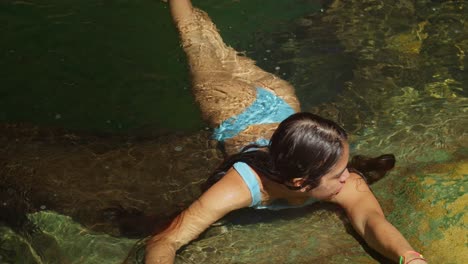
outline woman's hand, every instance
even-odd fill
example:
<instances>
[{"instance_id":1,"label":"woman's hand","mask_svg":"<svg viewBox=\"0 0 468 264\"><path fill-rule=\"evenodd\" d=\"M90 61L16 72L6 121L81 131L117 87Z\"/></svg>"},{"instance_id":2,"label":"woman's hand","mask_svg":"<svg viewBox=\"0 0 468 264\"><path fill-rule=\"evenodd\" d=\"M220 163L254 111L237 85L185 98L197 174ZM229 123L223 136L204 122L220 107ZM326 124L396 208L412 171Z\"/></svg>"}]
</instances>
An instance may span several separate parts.
<instances>
[{"instance_id":1,"label":"woman's hand","mask_svg":"<svg viewBox=\"0 0 468 264\"><path fill-rule=\"evenodd\" d=\"M424 260L419 259L415 259L413 260L411 259L407 261L406 260L405 264L426 264L429 263Z\"/></svg>"},{"instance_id":2,"label":"woman's hand","mask_svg":"<svg viewBox=\"0 0 468 264\"><path fill-rule=\"evenodd\" d=\"M411 251L413 250L405 252L405 253L402 258L405 261L401 261L402 264L426 264L428 263L424 258L419 252L413 251Z\"/></svg>"}]
</instances>

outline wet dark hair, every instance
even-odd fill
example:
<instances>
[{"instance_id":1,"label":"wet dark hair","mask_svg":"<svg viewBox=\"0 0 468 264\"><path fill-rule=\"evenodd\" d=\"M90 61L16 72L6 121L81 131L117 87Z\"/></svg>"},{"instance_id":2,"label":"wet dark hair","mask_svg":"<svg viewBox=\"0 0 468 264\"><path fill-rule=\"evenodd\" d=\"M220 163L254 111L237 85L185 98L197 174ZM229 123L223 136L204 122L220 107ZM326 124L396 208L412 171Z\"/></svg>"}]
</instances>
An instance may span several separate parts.
<instances>
[{"instance_id":1,"label":"wet dark hair","mask_svg":"<svg viewBox=\"0 0 468 264\"><path fill-rule=\"evenodd\" d=\"M292 115L279 124L270 140L269 146L248 145L241 152L228 157L214 172L207 180L202 189L205 190L221 179L227 171L235 163L241 161L246 163L256 171L269 179L278 183L286 185L288 188L297 190L307 186L314 188L318 186L322 177L332 169L341 156L344 147L344 143L347 139L347 135L344 129L334 122L311 113L301 112ZM297 187L291 186L293 178L303 178L305 181L302 186Z\"/></svg>"}]
</instances>

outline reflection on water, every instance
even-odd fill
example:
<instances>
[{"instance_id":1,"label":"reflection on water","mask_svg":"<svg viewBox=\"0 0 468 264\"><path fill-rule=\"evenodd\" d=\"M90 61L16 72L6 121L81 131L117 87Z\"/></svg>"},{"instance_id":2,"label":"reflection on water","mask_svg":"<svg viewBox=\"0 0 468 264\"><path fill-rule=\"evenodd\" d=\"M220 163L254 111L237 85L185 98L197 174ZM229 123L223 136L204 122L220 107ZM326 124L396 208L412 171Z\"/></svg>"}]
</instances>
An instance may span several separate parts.
<instances>
[{"instance_id":1,"label":"reflection on water","mask_svg":"<svg viewBox=\"0 0 468 264\"><path fill-rule=\"evenodd\" d=\"M468 145L466 131L468 116L466 92L468 77L466 70L468 46L468 6L462 1L343 1L335 0L321 12L300 16L275 32L258 34L252 39L255 48L245 51L267 70L283 75L296 86L305 109L335 119L352 133L351 142L354 151L365 154L395 153L398 159L396 170L372 187L390 221L395 224L417 249L423 252L433 263L464 263L468 256L465 249L468 219L464 213L467 203ZM2 125L0 141L2 220L9 224L1 226L0 263L114 263L125 260L129 263L139 263L143 254L140 240L121 237L123 230L118 229L126 215L149 214L160 220L186 206L199 194L198 186L222 158L208 131L148 138L102 137L21 125ZM384 259L359 243L339 208L323 204L317 204L307 208L274 213L245 210L227 217L227 224L211 228L198 240L187 246L178 256L178 263L385 263ZM315 86L326 100L314 101ZM272 8L265 11L272 16L280 11ZM220 19L220 28L225 31L229 27ZM228 6L236 3L222 2ZM27 211L29 220L23 217Z\"/></svg>"}]
</instances>

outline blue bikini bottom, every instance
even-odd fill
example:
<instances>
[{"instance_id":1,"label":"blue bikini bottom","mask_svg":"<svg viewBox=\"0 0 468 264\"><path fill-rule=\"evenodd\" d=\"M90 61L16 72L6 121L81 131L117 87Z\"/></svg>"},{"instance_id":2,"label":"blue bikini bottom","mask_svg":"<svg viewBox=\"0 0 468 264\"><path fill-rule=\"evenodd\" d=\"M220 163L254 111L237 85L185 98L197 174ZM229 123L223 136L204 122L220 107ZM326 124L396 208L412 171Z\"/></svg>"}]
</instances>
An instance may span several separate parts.
<instances>
[{"instance_id":1,"label":"blue bikini bottom","mask_svg":"<svg viewBox=\"0 0 468 264\"><path fill-rule=\"evenodd\" d=\"M235 116L229 118L221 123L219 127L214 130L213 138L221 142L227 139L234 137L243 131L249 126L257 124L263 124L278 123L295 113L294 109L282 99L271 92L263 88L257 87L256 90L257 93L255 101L241 113ZM264 138L260 137L256 142L251 142L261 145L268 145L269 141Z\"/></svg>"}]
</instances>

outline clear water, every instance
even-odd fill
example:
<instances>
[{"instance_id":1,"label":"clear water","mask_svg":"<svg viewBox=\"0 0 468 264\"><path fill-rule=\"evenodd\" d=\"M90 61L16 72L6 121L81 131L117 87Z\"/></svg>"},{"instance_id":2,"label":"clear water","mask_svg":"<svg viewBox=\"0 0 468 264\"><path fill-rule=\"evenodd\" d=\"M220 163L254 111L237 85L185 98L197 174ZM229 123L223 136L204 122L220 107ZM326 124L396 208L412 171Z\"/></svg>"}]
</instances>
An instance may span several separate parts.
<instances>
[{"instance_id":1,"label":"clear water","mask_svg":"<svg viewBox=\"0 0 468 264\"><path fill-rule=\"evenodd\" d=\"M72 0L60 1L49 0L45 1L2 1L0 14L2 39L0 46L2 52L0 63L2 75L0 122L32 122L36 124L57 126L81 130L130 134L156 134L172 131L196 131L204 126L190 92L190 86L184 54L180 47L178 37L169 14L168 6L156 1L80 1ZM278 1L272 4L256 0L249 3L238 3L227 1L203 1L199 5L212 15L229 44L253 57L269 58L272 62L279 63L274 56L263 54L264 45L273 44L274 40L265 41L274 29L287 28L287 23L297 17L315 11L318 5L312 1L297 1L289 8L289 1ZM288 8L288 12L272 16L275 11Z\"/></svg>"},{"instance_id":2,"label":"clear water","mask_svg":"<svg viewBox=\"0 0 468 264\"><path fill-rule=\"evenodd\" d=\"M155 1L5 1L0 1L1 61L0 132L0 190L1 212L0 263L140 263L143 253L141 240L123 235L118 227L126 215L145 214L161 219L186 206L199 194L199 185L222 158L204 125L190 95L186 64L165 4ZM372 187L389 220L434 263L465 263L468 258L466 249L467 161L467 99L468 5L463 1L329 1L323 6L312 0L251 1L195 1L196 5L207 11L218 26L227 43L256 60L260 66L292 82L296 88L304 110L315 112L338 121L350 132L353 152L363 154L394 153L398 158L397 169ZM213 227L178 254L177 263L384 263L388 261L358 241L340 209L326 204L318 204L308 208L278 212L241 211L228 216L225 225Z\"/></svg>"}]
</instances>

